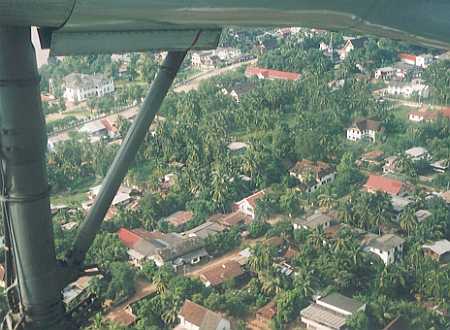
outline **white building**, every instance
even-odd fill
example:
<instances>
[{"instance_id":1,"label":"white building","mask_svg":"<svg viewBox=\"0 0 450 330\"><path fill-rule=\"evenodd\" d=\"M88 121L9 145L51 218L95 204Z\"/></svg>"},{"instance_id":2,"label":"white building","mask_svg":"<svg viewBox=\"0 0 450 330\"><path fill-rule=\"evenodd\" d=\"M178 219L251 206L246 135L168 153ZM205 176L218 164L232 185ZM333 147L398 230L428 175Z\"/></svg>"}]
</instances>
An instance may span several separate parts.
<instances>
[{"instance_id":1,"label":"white building","mask_svg":"<svg viewBox=\"0 0 450 330\"><path fill-rule=\"evenodd\" d=\"M434 59L434 57L430 54L421 54L423 55L416 56L416 66L423 67L421 68L426 68L431 64L433 63Z\"/></svg>"},{"instance_id":2,"label":"white building","mask_svg":"<svg viewBox=\"0 0 450 330\"><path fill-rule=\"evenodd\" d=\"M385 265L391 264L398 260L402 256L403 250L404 240L400 237L393 234L388 234L380 236L372 234L368 234L363 238L362 245L364 250L373 253L377 255L381 258Z\"/></svg>"},{"instance_id":3,"label":"white building","mask_svg":"<svg viewBox=\"0 0 450 330\"><path fill-rule=\"evenodd\" d=\"M306 325L306 329L317 330L342 330L346 329L346 321L354 314L360 312L364 312L366 308L366 304L357 301L337 293L332 293L324 297L318 299L313 303L301 311L301 320L304 325Z\"/></svg>"},{"instance_id":4,"label":"white building","mask_svg":"<svg viewBox=\"0 0 450 330\"><path fill-rule=\"evenodd\" d=\"M222 315L218 313L212 311L189 300L185 300L185 301L178 315L180 322L173 330L230 330L231 326L230 321L222 317Z\"/></svg>"},{"instance_id":5,"label":"white building","mask_svg":"<svg viewBox=\"0 0 450 330\"><path fill-rule=\"evenodd\" d=\"M259 191L249 196L238 202L234 203L233 208L234 211L240 211L246 215L250 216L253 219L255 219L256 213L256 204L257 200L261 198L265 195L265 191Z\"/></svg>"},{"instance_id":6,"label":"white building","mask_svg":"<svg viewBox=\"0 0 450 330\"><path fill-rule=\"evenodd\" d=\"M352 126L347 129L347 139L353 141L357 141L366 138L375 143L377 135L381 130L381 123L377 121L368 119L362 119L354 122Z\"/></svg>"},{"instance_id":7,"label":"white building","mask_svg":"<svg viewBox=\"0 0 450 330\"><path fill-rule=\"evenodd\" d=\"M415 161L422 160L430 160L431 157L429 153L426 148L420 147L414 147L405 151L406 156L408 156L411 160Z\"/></svg>"},{"instance_id":8,"label":"white building","mask_svg":"<svg viewBox=\"0 0 450 330\"><path fill-rule=\"evenodd\" d=\"M235 152L243 151L247 149L248 148L248 144L244 142L231 142L227 147L230 151Z\"/></svg>"},{"instance_id":9,"label":"white building","mask_svg":"<svg viewBox=\"0 0 450 330\"><path fill-rule=\"evenodd\" d=\"M219 47L218 49L204 51L192 52L191 57L191 63L192 67L199 68L203 70L208 70L213 69L221 63L225 64L229 64L238 61L241 56L241 52L239 49L235 48L228 47L224 48Z\"/></svg>"},{"instance_id":10,"label":"white building","mask_svg":"<svg viewBox=\"0 0 450 330\"><path fill-rule=\"evenodd\" d=\"M381 68L378 68L375 72L375 79L378 79L389 80L393 77L396 72L396 70L392 67L385 67Z\"/></svg>"},{"instance_id":11,"label":"white building","mask_svg":"<svg viewBox=\"0 0 450 330\"><path fill-rule=\"evenodd\" d=\"M423 83L423 80L419 79L414 79L410 82L391 82L386 89L386 92L388 95L401 96L409 98L415 95L427 98L429 95L429 86Z\"/></svg>"},{"instance_id":12,"label":"white building","mask_svg":"<svg viewBox=\"0 0 450 330\"><path fill-rule=\"evenodd\" d=\"M83 101L91 97L101 97L108 94L114 92L114 83L112 78L107 78L101 74L88 75L86 74L73 73L64 77L64 85L65 89L64 93L64 97L67 101L72 102L78 102Z\"/></svg>"},{"instance_id":13,"label":"white building","mask_svg":"<svg viewBox=\"0 0 450 330\"><path fill-rule=\"evenodd\" d=\"M368 40L365 36L360 38L356 38L347 40L344 46L340 51L340 56L341 60L344 60L350 53L352 50L363 48L365 44Z\"/></svg>"}]
</instances>

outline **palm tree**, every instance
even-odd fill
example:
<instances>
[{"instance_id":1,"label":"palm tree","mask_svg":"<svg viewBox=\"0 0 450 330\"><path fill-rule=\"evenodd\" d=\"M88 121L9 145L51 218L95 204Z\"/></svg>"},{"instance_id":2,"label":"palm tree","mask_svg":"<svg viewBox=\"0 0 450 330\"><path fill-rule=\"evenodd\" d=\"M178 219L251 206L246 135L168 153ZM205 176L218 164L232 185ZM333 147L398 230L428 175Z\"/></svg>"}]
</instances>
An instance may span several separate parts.
<instances>
[{"instance_id":1,"label":"palm tree","mask_svg":"<svg viewBox=\"0 0 450 330\"><path fill-rule=\"evenodd\" d=\"M92 324L89 327L89 329L94 330L100 330L105 328L105 322L104 322L102 314L99 312L95 314L92 320Z\"/></svg>"},{"instance_id":2,"label":"palm tree","mask_svg":"<svg viewBox=\"0 0 450 330\"><path fill-rule=\"evenodd\" d=\"M352 225L354 224L355 216L352 203L349 201L345 201L338 210L339 216L343 221L344 223Z\"/></svg>"},{"instance_id":3,"label":"palm tree","mask_svg":"<svg viewBox=\"0 0 450 330\"><path fill-rule=\"evenodd\" d=\"M326 239L326 237L323 226L319 226L313 230L310 234L308 238L308 240L309 244L310 244L317 249L318 249L324 246Z\"/></svg>"},{"instance_id":4,"label":"palm tree","mask_svg":"<svg viewBox=\"0 0 450 330\"><path fill-rule=\"evenodd\" d=\"M293 282L295 290L296 290L306 297L309 297L313 295L317 286L316 279L317 278L313 273L309 271L302 267L294 278L294 282Z\"/></svg>"},{"instance_id":5,"label":"palm tree","mask_svg":"<svg viewBox=\"0 0 450 330\"><path fill-rule=\"evenodd\" d=\"M153 283L156 288L157 293L160 294L164 294L167 290L168 288L167 277L164 271L159 270L155 275L153 279Z\"/></svg>"},{"instance_id":6,"label":"palm tree","mask_svg":"<svg viewBox=\"0 0 450 330\"><path fill-rule=\"evenodd\" d=\"M336 197L336 195L324 194L322 194L318 196L319 202L319 206L328 210L335 208L337 204Z\"/></svg>"},{"instance_id":7,"label":"palm tree","mask_svg":"<svg viewBox=\"0 0 450 330\"><path fill-rule=\"evenodd\" d=\"M227 206L228 201L229 203L231 193L230 188L230 177L227 175L226 170L221 164L220 160L219 163L215 164L214 168L212 172L212 182L211 186L212 190L212 199L215 204L216 208L220 209L221 211L225 213Z\"/></svg>"},{"instance_id":8,"label":"palm tree","mask_svg":"<svg viewBox=\"0 0 450 330\"><path fill-rule=\"evenodd\" d=\"M261 290L266 294L270 295L277 294L281 291L283 282L281 278L278 275L271 271L267 272L265 272L261 274L260 279L262 286L261 285Z\"/></svg>"},{"instance_id":9,"label":"palm tree","mask_svg":"<svg viewBox=\"0 0 450 330\"><path fill-rule=\"evenodd\" d=\"M409 237L413 231L414 232L417 227L418 223L418 220L415 213L415 209L411 207L407 207L402 213L400 217L399 223L400 227L403 231L407 233Z\"/></svg>"},{"instance_id":10,"label":"palm tree","mask_svg":"<svg viewBox=\"0 0 450 330\"><path fill-rule=\"evenodd\" d=\"M256 244L252 249L252 253L248 261L249 266L251 271L258 274L271 268L273 264L272 255L270 250L268 246L260 244Z\"/></svg>"},{"instance_id":11,"label":"palm tree","mask_svg":"<svg viewBox=\"0 0 450 330\"><path fill-rule=\"evenodd\" d=\"M162 320L167 324L174 324L177 319L179 308L178 304L179 305L176 301L172 301L165 309L162 315Z\"/></svg>"},{"instance_id":12,"label":"palm tree","mask_svg":"<svg viewBox=\"0 0 450 330\"><path fill-rule=\"evenodd\" d=\"M397 161L397 165L401 172L411 177L412 178L416 178L418 174L414 163L412 159L403 153L402 155L400 155Z\"/></svg>"}]
</instances>

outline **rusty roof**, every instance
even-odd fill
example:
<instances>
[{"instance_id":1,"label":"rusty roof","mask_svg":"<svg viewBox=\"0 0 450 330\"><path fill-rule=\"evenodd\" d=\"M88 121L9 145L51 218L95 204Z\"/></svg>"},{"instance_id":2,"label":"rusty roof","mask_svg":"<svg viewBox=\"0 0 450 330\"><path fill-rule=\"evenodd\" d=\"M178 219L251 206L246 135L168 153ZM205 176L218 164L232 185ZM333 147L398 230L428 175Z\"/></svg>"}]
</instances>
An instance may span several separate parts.
<instances>
[{"instance_id":1,"label":"rusty roof","mask_svg":"<svg viewBox=\"0 0 450 330\"><path fill-rule=\"evenodd\" d=\"M235 278L243 274L244 274L240 264L237 261L231 260L222 264L208 268L200 273L200 278L205 282L209 282L212 286L216 286L221 284L227 281Z\"/></svg>"}]
</instances>

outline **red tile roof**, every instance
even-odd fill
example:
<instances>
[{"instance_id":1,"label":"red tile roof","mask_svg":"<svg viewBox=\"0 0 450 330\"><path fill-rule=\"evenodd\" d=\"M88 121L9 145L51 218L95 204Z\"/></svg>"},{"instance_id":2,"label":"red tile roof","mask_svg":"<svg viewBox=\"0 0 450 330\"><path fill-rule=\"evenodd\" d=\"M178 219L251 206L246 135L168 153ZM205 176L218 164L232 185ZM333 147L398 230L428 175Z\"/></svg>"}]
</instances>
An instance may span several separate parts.
<instances>
[{"instance_id":1,"label":"red tile roof","mask_svg":"<svg viewBox=\"0 0 450 330\"><path fill-rule=\"evenodd\" d=\"M401 53L400 52L399 57L402 60L406 60L415 62L416 60L416 56L412 54L405 53Z\"/></svg>"},{"instance_id":2,"label":"red tile roof","mask_svg":"<svg viewBox=\"0 0 450 330\"><path fill-rule=\"evenodd\" d=\"M258 199L262 198L265 194L264 190L260 191L259 191L251 195L236 203L234 204L238 206L243 203L245 202L249 203L254 209L256 207L256 203Z\"/></svg>"},{"instance_id":3,"label":"red tile roof","mask_svg":"<svg viewBox=\"0 0 450 330\"><path fill-rule=\"evenodd\" d=\"M241 223L246 223L250 221L249 217L240 211L235 211L235 212L228 214L225 215L221 218L216 221L218 222L226 226L227 226L231 227Z\"/></svg>"},{"instance_id":4,"label":"red tile roof","mask_svg":"<svg viewBox=\"0 0 450 330\"><path fill-rule=\"evenodd\" d=\"M302 76L298 73L281 71L256 67L247 67L245 74L248 77L256 76L265 78L266 79L277 79L295 81L297 80Z\"/></svg>"},{"instance_id":5,"label":"red tile roof","mask_svg":"<svg viewBox=\"0 0 450 330\"><path fill-rule=\"evenodd\" d=\"M424 121L425 120L428 121L433 120L437 118L439 113L438 111L430 111L424 108L421 109L417 111L413 111L409 113L410 118L411 116L422 117Z\"/></svg>"},{"instance_id":6,"label":"red tile roof","mask_svg":"<svg viewBox=\"0 0 450 330\"><path fill-rule=\"evenodd\" d=\"M117 128L111 124L109 120L105 118L104 118L99 121L101 122L108 132L115 133L117 132Z\"/></svg>"},{"instance_id":7,"label":"red tile roof","mask_svg":"<svg viewBox=\"0 0 450 330\"><path fill-rule=\"evenodd\" d=\"M413 111L409 113L410 117L412 115L420 117L421 116L425 120L433 120L437 118L440 114L442 117L449 118L450 120L450 107L446 108L445 108L438 110L432 111L434 110L429 110L426 108L421 108L421 109L417 111Z\"/></svg>"},{"instance_id":8,"label":"red tile roof","mask_svg":"<svg viewBox=\"0 0 450 330\"><path fill-rule=\"evenodd\" d=\"M450 107L446 108L445 108L439 111L439 112L442 116L450 119Z\"/></svg>"},{"instance_id":9,"label":"red tile roof","mask_svg":"<svg viewBox=\"0 0 450 330\"><path fill-rule=\"evenodd\" d=\"M185 301L179 313L179 316L183 317L186 321L202 329L215 329L220 321L222 320L222 316L219 314L208 309L189 300L185 300ZM209 324L212 327L208 327Z\"/></svg>"},{"instance_id":10,"label":"red tile roof","mask_svg":"<svg viewBox=\"0 0 450 330\"><path fill-rule=\"evenodd\" d=\"M119 239L120 239L125 246L131 249L132 249L135 244L139 241L141 240L141 236L133 230L129 230L125 228L120 228L118 232Z\"/></svg>"},{"instance_id":11,"label":"red tile roof","mask_svg":"<svg viewBox=\"0 0 450 330\"><path fill-rule=\"evenodd\" d=\"M222 284L228 280L233 279L243 274L244 274L240 264L236 261L232 260L216 266L211 267L205 270L200 273L200 277L202 281L209 282L212 286L216 286Z\"/></svg>"},{"instance_id":12,"label":"red tile roof","mask_svg":"<svg viewBox=\"0 0 450 330\"><path fill-rule=\"evenodd\" d=\"M401 192L404 185L403 182L388 177L376 175L370 175L367 182L365 186L368 191L379 191L387 193L393 195L397 195Z\"/></svg>"}]
</instances>

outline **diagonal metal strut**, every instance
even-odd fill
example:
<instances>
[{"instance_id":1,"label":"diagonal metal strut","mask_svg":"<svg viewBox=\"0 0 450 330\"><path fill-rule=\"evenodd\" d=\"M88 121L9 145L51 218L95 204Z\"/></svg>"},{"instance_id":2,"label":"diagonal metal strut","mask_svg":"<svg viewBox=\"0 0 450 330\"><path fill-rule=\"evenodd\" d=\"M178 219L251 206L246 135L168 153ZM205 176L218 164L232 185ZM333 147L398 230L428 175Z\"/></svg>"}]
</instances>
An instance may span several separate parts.
<instances>
[{"instance_id":1,"label":"diagonal metal strut","mask_svg":"<svg viewBox=\"0 0 450 330\"><path fill-rule=\"evenodd\" d=\"M90 210L86 219L81 226L72 249L69 253L67 258L70 265L74 266L78 266L82 264L85 258L86 254L94 240L96 235L100 228L104 217L126 174L139 149L152 122L177 73L180 66L186 56L187 51L169 51L155 79L151 85L149 92L136 118L133 123L103 181L102 186L93 205Z\"/></svg>"}]
</instances>

